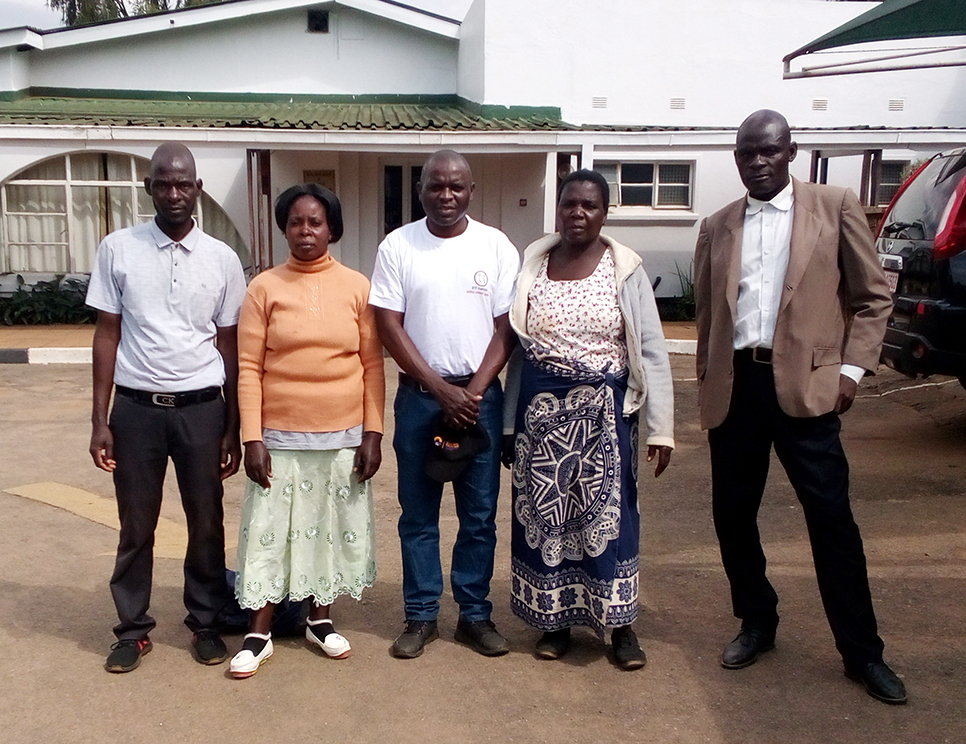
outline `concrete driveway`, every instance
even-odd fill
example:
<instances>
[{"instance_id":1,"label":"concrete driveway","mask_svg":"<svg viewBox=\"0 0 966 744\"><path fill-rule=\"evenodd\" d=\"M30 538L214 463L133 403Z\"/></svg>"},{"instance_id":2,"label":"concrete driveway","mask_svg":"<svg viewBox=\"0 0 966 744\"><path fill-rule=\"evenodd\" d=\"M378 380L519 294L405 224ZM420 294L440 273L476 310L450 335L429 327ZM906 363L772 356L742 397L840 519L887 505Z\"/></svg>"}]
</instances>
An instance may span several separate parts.
<instances>
[{"instance_id":1,"label":"concrete driveway","mask_svg":"<svg viewBox=\"0 0 966 744\"><path fill-rule=\"evenodd\" d=\"M102 668L115 618L107 584L116 546L110 477L94 468L88 456L90 371L89 365L0 365L0 447L0 648L0 738L9 743L337 741L348 742L850 742L963 742L966 734L966 396L958 383L941 380L924 388L885 369L860 389L860 397L845 421L845 438L853 469L853 505L865 539L876 607L889 661L908 683L910 703L897 709L874 701L845 677L821 609L800 508L776 462L760 517L782 615L777 649L746 670L729 673L718 666L720 647L736 633L710 519L707 441L697 426L692 357L674 356L679 441L669 471L659 480L642 476L642 616L636 627L650 661L642 672L619 672L590 632L577 632L574 652L559 662L537 662L530 654L537 636L508 612L510 499L503 493L496 574L492 590L496 622L514 647L508 656L488 660L451 640L458 612L450 597L444 600L439 639L417 661L391 659L388 647L403 623L393 455L386 439L384 467L375 479L379 559L377 584L361 602L339 599L333 615L355 650L348 661L328 661L296 639L278 641L274 658L249 680L233 681L221 667L201 667L190 658L181 602L181 565L175 557L156 558L152 611L158 620L152 652L134 673L110 676ZM175 555L183 520L172 476L166 493L163 555ZM243 476L227 484L228 537L236 533ZM451 546L456 526L451 497L444 508L443 545ZM237 650L241 638L230 637L229 650Z\"/></svg>"}]
</instances>

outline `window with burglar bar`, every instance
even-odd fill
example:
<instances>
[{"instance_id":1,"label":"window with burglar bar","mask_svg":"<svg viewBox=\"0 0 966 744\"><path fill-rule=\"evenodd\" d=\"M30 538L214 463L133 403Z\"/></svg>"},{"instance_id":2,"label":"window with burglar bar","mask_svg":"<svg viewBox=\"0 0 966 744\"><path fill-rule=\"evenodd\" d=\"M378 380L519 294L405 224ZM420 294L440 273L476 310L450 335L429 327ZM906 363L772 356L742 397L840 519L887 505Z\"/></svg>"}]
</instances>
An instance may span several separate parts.
<instances>
[{"instance_id":1,"label":"window with burglar bar","mask_svg":"<svg viewBox=\"0 0 966 744\"><path fill-rule=\"evenodd\" d=\"M594 164L594 169L604 176L610 188L610 207L649 207L657 209L690 209L692 202L693 164L677 162L602 162Z\"/></svg>"},{"instance_id":2,"label":"window with burglar bar","mask_svg":"<svg viewBox=\"0 0 966 744\"><path fill-rule=\"evenodd\" d=\"M880 177L876 193L876 206L888 206L900 187L904 180L903 175L908 164L906 161L883 161L881 164Z\"/></svg>"}]
</instances>

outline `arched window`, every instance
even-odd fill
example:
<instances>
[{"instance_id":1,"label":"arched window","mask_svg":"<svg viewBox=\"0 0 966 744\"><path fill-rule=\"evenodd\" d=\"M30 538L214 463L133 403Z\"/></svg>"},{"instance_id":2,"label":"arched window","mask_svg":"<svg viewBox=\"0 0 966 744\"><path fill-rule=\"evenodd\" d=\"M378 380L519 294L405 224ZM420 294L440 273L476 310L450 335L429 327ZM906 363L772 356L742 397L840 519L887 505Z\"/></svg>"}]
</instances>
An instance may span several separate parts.
<instances>
[{"instance_id":1,"label":"arched window","mask_svg":"<svg viewBox=\"0 0 966 744\"><path fill-rule=\"evenodd\" d=\"M23 272L80 274L91 272L97 245L108 233L154 218L153 205L142 184L149 168L148 159L117 153L81 152L57 157L35 164L6 182L0 192L0 273ZM247 270L251 264L249 250L224 210L203 191L196 210L196 220L205 232L227 243L238 253Z\"/></svg>"}]
</instances>

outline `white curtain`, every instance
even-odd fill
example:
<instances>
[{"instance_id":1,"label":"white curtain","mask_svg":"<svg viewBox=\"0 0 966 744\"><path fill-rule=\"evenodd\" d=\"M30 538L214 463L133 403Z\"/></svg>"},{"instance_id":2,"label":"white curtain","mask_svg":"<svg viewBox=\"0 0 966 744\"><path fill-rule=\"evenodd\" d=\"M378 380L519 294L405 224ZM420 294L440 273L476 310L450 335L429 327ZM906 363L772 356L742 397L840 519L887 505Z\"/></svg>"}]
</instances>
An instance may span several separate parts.
<instances>
[{"instance_id":1,"label":"white curtain","mask_svg":"<svg viewBox=\"0 0 966 744\"><path fill-rule=\"evenodd\" d=\"M68 235L65 190L65 186L8 185L7 190L7 266L6 271L64 272L69 271Z\"/></svg>"},{"instance_id":2,"label":"white curtain","mask_svg":"<svg viewBox=\"0 0 966 744\"><path fill-rule=\"evenodd\" d=\"M3 241L7 251L0 261L0 270L11 272L88 273L92 270L97 246L111 232L153 218L154 210L151 198L145 193L142 181L149 168L148 161L112 153L84 152L60 157L37 164L23 171L4 187L6 200ZM238 254L247 272L251 274L251 258L249 249L223 209L206 194L202 192L198 217L202 229L231 246ZM23 181L57 181L57 184L24 184Z\"/></svg>"}]
</instances>

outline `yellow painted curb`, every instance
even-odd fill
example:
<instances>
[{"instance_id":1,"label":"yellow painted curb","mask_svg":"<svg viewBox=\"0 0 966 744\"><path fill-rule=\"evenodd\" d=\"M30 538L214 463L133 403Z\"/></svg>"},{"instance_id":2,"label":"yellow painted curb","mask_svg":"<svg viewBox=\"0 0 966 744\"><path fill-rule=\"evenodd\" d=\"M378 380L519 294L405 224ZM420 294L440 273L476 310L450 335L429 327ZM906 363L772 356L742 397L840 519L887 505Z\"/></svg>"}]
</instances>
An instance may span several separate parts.
<instances>
[{"instance_id":1,"label":"yellow painted curb","mask_svg":"<svg viewBox=\"0 0 966 744\"><path fill-rule=\"evenodd\" d=\"M96 523L119 531L119 525L116 504L113 499L107 499L77 488L54 482L44 482L9 488L4 492L59 508ZM186 526L161 516L159 519L155 534L154 557L183 560L186 551L187 535ZM236 543L226 544L226 549L236 548Z\"/></svg>"}]
</instances>

